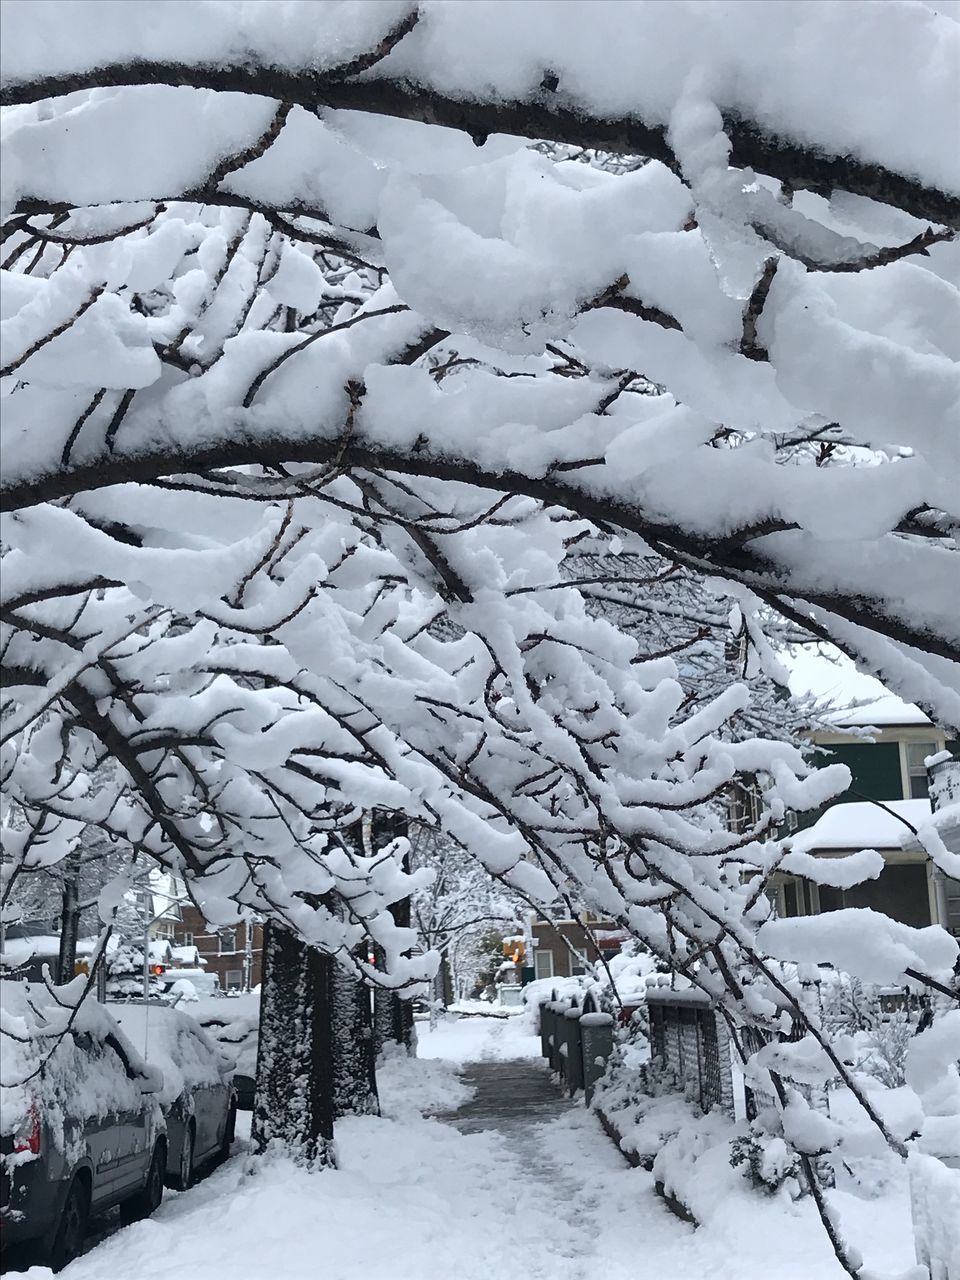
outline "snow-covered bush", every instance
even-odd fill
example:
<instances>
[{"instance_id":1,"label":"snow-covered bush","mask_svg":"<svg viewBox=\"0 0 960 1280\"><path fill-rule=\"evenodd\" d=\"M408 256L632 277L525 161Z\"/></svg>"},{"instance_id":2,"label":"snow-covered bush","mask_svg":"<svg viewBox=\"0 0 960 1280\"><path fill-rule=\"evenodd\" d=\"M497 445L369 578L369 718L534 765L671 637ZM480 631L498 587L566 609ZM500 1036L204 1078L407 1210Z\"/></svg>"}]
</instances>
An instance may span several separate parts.
<instances>
[{"instance_id":1,"label":"snow-covered bush","mask_svg":"<svg viewBox=\"0 0 960 1280\"><path fill-rule=\"evenodd\" d=\"M754 1188L773 1194L788 1183L791 1195L800 1195L800 1165L794 1152L790 1150L782 1137L768 1134L759 1126L751 1126L749 1133L735 1138L731 1141L730 1165L734 1167L740 1167L743 1174Z\"/></svg>"},{"instance_id":2,"label":"snow-covered bush","mask_svg":"<svg viewBox=\"0 0 960 1280\"><path fill-rule=\"evenodd\" d=\"M904 1084L907 1050L921 1023L921 1017L928 1000L907 988L893 991L845 974L833 972L817 985L824 1024L834 1036L852 1036L855 1067L876 1079L887 1088L896 1088Z\"/></svg>"}]
</instances>

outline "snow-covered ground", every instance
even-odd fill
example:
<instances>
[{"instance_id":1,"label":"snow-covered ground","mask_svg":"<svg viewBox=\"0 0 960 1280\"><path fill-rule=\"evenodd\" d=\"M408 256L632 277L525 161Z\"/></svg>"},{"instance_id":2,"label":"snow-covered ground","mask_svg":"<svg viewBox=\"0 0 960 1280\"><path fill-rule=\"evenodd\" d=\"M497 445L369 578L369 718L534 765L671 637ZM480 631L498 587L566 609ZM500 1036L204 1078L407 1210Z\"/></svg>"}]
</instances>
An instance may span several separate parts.
<instances>
[{"instance_id":1,"label":"snow-covered ground","mask_svg":"<svg viewBox=\"0 0 960 1280\"><path fill-rule=\"evenodd\" d=\"M674 1218L654 1192L650 1174L629 1168L583 1106L559 1107L559 1117L545 1124L528 1123L516 1131L462 1134L446 1124L414 1115L409 1105L438 1110L462 1102L465 1092L455 1079L457 1063L535 1055L539 1046L521 1018L445 1020L435 1032L419 1027L421 1061L390 1060L383 1073L385 1118L348 1118L337 1127L338 1171L310 1174L281 1159L255 1161L243 1150L203 1183L183 1195L168 1194L158 1214L111 1237L66 1270L67 1280L259 1280L270 1274L289 1280L436 1280L485 1280L519 1274L526 1280L625 1280L843 1280L820 1232L803 1232L795 1205L745 1199L728 1219L721 1214L697 1232ZM902 1271L912 1260L883 1254L888 1238L880 1231L869 1263ZM35 1267L29 1280L49 1280L51 1272Z\"/></svg>"},{"instance_id":2,"label":"snow-covered ground","mask_svg":"<svg viewBox=\"0 0 960 1280\"><path fill-rule=\"evenodd\" d=\"M503 1060L540 1056L540 1037L531 1031L531 1022L527 1016L521 1015L514 1017L486 1017L480 1016L442 1019L432 1033L426 1024L418 1024L418 1056L423 1059L442 1059L454 1063L476 1062L494 1059Z\"/></svg>"}]
</instances>

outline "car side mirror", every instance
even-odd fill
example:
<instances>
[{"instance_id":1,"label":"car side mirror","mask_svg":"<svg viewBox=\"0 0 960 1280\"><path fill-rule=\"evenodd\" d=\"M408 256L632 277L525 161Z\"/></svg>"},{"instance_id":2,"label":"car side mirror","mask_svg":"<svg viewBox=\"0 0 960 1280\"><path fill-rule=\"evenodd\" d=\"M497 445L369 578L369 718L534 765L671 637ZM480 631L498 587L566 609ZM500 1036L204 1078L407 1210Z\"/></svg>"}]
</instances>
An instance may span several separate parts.
<instances>
[{"instance_id":1,"label":"car side mirror","mask_svg":"<svg viewBox=\"0 0 960 1280\"><path fill-rule=\"evenodd\" d=\"M162 1073L158 1067L147 1064L142 1074L137 1077L141 1093L146 1094L153 1094L162 1091L164 1082Z\"/></svg>"}]
</instances>

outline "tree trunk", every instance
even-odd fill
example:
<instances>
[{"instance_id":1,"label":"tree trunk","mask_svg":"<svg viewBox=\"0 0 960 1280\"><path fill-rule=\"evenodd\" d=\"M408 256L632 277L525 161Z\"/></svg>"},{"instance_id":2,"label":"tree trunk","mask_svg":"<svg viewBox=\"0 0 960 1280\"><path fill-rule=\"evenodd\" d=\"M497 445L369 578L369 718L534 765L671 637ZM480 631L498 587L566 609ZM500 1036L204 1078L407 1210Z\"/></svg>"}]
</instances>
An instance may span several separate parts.
<instances>
[{"instance_id":1,"label":"tree trunk","mask_svg":"<svg viewBox=\"0 0 960 1280\"><path fill-rule=\"evenodd\" d=\"M375 1056L379 1055L386 1043L393 1041L395 1024L394 1015L395 994L390 990L378 986L374 988L373 999L373 1042ZM374 947L376 967L381 968L383 964L383 953L379 947Z\"/></svg>"},{"instance_id":2,"label":"tree trunk","mask_svg":"<svg viewBox=\"0 0 960 1280\"><path fill-rule=\"evenodd\" d=\"M79 847L68 856L62 883L60 922L60 943L55 978L56 983L60 985L70 982L75 976L81 912L80 903L80 882L81 856Z\"/></svg>"},{"instance_id":3,"label":"tree trunk","mask_svg":"<svg viewBox=\"0 0 960 1280\"><path fill-rule=\"evenodd\" d=\"M404 1046L409 1054L415 1054L416 1046L412 1001L391 992L392 1024L391 1039ZM374 838L377 844L382 845L401 836L407 837L409 828L408 820L404 814L375 811L373 819ZM398 927L410 928L412 923L412 902L408 896L391 905L390 910ZM409 873L410 869L409 849L403 860L403 871Z\"/></svg>"},{"instance_id":4,"label":"tree trunk","mask_svg":"<svg viewBox=\"0 0 960 1280\"><path fill-rule=\"evenodd\" d=\"M370 991L366 984L335 964L332 979L333 1007L333 1099L334 1119L350 1114L380 1114L376 1082L374 1038Z\"/></svg>"},{"instance_id":5,"label":"tree trunk","mask_svg":"<svg viewBox=\"0 0 960 1280\"><path fill-rule=\"evenodd\" d=\"M380 1052L387 1041L393 1041L404 1046L408 1054L415 1055L416 1047L412 1000L400 998L395 992L378 988L375 993L375 1008L374 1012L376 1053ZM391 841L408 833L408 820L404 814L375 809L372 816L372 839L374 848L379 849ZM410 929L412 920L411 900L407 897L391 905L389 909L397 925ZM403 871L410 872L409 850L403 861ZM378 968L383 956L377 953Z\"/></svg>"},{"instance_id":6,"label":"tree trunk","mask_svg":"<svg viewBox=\"0 0 960 1280\"><path fill-rule=\"evenodd\" d=\"M391 992L392 1022L391 1038L404 1047L409 1055L415 1055L416 1049L415 1027L413 1013L413 1000L402 998L395 992ZM411 903L409 897L391 905L390 910L398 926L409 928L411 923ZM404 870L409 870L405 860Z\"/></svg>"},{"instance_id":7,"label":"tree trunk","mask_svg":"<svg viewBox=\"0 0 960 1280\"><path fill-rule=\"evenodd\" d=\"M275 1144L306 1163L323 1164L329 1163L329 1144L333 1136L333 1038L331 1032L333 960L299 941L290 931L271 921L265 927L263 945L263 971L253 1138L258 1151Z\"/></svg>"}]
</instances>

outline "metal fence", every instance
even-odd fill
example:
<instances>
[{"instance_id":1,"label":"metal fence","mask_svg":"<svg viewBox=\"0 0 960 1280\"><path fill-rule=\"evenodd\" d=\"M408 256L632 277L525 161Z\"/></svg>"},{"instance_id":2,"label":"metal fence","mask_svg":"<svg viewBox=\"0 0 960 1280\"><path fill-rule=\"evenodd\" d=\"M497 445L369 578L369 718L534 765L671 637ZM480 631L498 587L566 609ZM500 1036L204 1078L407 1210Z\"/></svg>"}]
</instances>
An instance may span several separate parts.
<instances>
[{"instance_id":1,"label":"metal fence","mask_svg":"<svg viewBox=\"0 0 960 1280\"><path fill-rule=\"evenodd\" d=\"M541 1054L548 1060L551 1070L557 1073L571 1096L582 1090L589 1105L596 1083L602 1075L613 1049L614 1016L600 1011L592 994L587 993L582 1005L574 998L561 1002L554 991L552 1000L540 1004L540 1022Z\"/></svg>"},{"instance_id":2,"label":"metal fence","mask_svg":"<svg viewBox=\"0 0 960 1280\"><path fill-rule=\"evenodd\" d=\"M725 1023L705 993L692 990L665 990L651 987L647 993L650 1034L651 1060L661 1071L672 1072L685 1095L696 1099L704 1112L718 1106L734 1114L734 1094L729 1037Z\"/></svg>"}]
</instances>

